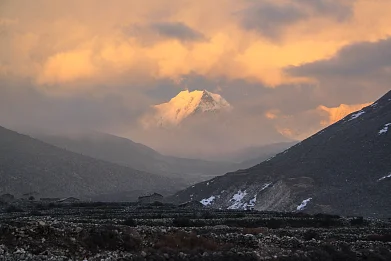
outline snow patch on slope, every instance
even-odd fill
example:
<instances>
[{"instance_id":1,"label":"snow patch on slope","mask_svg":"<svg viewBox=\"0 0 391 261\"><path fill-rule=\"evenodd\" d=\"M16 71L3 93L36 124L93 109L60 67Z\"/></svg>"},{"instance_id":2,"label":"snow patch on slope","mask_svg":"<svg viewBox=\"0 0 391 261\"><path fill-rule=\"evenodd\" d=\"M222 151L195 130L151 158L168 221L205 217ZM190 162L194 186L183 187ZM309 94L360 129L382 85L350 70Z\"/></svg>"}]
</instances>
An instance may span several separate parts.
<instances>
[{"instance_id":1,"label":"snow patch on slope","mask_svg":"<svg viewBox=\"0 0 391 261\"><path fill-rule=\"evenodd\" d=\"M205 206L211 205L215 199L216 197L214 196L211 196L211 197L200 200L202 201L199 202Z\"/></svg>"},{"instance_id":2,"label":"snow patch on slope","mask_svg":"<svg viewBox=\"0 0 391 261\"><path fill-rule=\"evenodd\" d=\"M385 179L391 178L391 172L390 174L383 177L377 180L380 181L381 181Z\"/></svg>"},{"instance_id":3,"label":"snow patch on slope","mask_svg":"<svg viewBox=\"0 0 391 261\"><path fill-rule=\"evenodd\" d=\"M362 110L358 112L354 114L353 114L349 120L350 121L358 118L364 114L365 114L365 111Z\"/></svg>"},{"instance_id":4,"label":"snow patch on slope","mask_svg":"<svg viewBox=\"0 0 391 261\"><path fill-rule=\"evenodd\" d=\"M275 155L271 157L264 161L267 162L276 157L276 155Z\"/></svg>"},{"instance_id":5,"label":"snow patch on slope","mask_svg":"<svg viewBox=\"0 0 391 261\"><path fill-rule=\"evenodd\" d=\"M234 203L232 205L227 208L229 209L238 209L243 208L243 204L242 201L243 199L247 194L246 190L243 191L239 190L236 194L235 193L230 201Z\"/></svg>"},{"instance_id":6,"label":"snow patch on slope","mask_svg":"<svg viewBox=\"0 0 391 261\"><path fill-rule=\"evenodd\" d=\"M254 207L257 199L257 195L255 195L253 199L250 200L246 207Z\"/></svg>"},{"instance_id":7,"label":"snow patch on slope","mask_svg":"<svg viewBox=\"0 0 391 261\"><path fill-rule=\"evenodd\" d=\"M384 125L383 129L380 130L378 134L381 135L387 133L388 131L389 126L391 126L391 123L386 124Z\"/></svg>"},{"instance_id":8,"label":"snow patch on slope","mask_svg":"<svg viewBox=\"0 0 391 261\"><path fill-rule=\"evenodd\" d=\"M264 184L264 185L259 192L263 191L264 190L269 187L272 183L268 183Z\"/></svg>"},{"instance_id":9,"label":"snow patch on slope","mask_svg":"<svg viewBox=\"0 0 391 261\"><path fill-rule=\"evenodd\" d=\"M257 194L254 195L253 198L248 201L243 201L243 200L246 196L248 193L246 190L242 191L243 190L239 190L236 194L234 194L232 198L231 197L230 202L233 204L226 209L239 209L246 210L246 209L255 207L255 206L257 199ZM266 183L268 184L264 184L258 192L258 193L264 190L269 187L272 183Z\"/></svg>"},{"instance_id":10,"label":"snow patch on slope","mask_svg":"<svg viewBox=\"0 0 391 261\"><path fill-rule=\"evenodd\" d=\"M305 209L307 205L312 199L313 198L310 198L303 200L301 204L297 207L297 211L300 211Z\"/></svg>"}]
</instances>

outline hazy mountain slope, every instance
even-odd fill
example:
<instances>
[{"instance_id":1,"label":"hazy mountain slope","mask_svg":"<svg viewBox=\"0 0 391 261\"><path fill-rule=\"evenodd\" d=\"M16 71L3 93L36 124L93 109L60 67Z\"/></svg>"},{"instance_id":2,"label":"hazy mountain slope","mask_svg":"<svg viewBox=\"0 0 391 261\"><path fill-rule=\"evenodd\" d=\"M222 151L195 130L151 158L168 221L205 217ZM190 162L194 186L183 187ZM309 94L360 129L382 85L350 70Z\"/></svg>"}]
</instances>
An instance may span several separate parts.
<instances>
[{"instance_id":1,"label":"hazy mountain slope","mask_svg":"<svg viewBox=\"0 0 391 261\"><path fill-rule=\"evenodd\" d=\"M266 160L287 149L293 146L299 142L297 141L288 142L274 143L256 147L252 147L248 148L235 152L225 155L220 155L220 159L224 158L227 161L238 162L239 169L248 168L258 164Z\"/></svg>"},{"instance_id":2,"label":"hazy mountain slope","mask_svg":"<svg viewBox=\"0 0 391 261\"><path fill-rule=\"evenodd\" d=\"M49 143L58 147L99 159L130 167L136 169L144 171L182 179L189 184L202 181L224 173L238 169L236 164L225 162L216 162L201 160L180 158L163 155L146 146L132 141L128 139L115 136L103 133L95 132L87 132L71 135L50 135L36 134L35 137L45 142Z\"/></svg>"},{"instance_id":3,"label":"hazy mountain slope","mask_svg":"<svg viewBox=\"0 0 391 261\"><path fill-rule=\"evenodd\" d=\"M85 197L103 194L134 191L136 194L157 191L163 192L172 191L182 185L176 184L170 179L95 159L67 151L42 142L21 134L0 127L0 194L5 193L20 194L34 191L39 192L41 196L70 196Z\"/></svg>"},{"instance_id":4,"label":"hazy mountain slope","mask_svg":"<svg viewBox=\"0 0 391 261\"><path fill-rule=\"evenodd\" d=\"M212 207L223 208L246 208L253 205L257 210L269 210L288 211L305 210L311 212L324 212L348 215L383 216L391 216L391 198L389 194L391 187L391 91L371 106L367 107L360 111L349 115L340 121L271 159L249 169L227 174L199 184L180 192L174 197L176 201L201 200Z\"/></svg>"}]
</instances>

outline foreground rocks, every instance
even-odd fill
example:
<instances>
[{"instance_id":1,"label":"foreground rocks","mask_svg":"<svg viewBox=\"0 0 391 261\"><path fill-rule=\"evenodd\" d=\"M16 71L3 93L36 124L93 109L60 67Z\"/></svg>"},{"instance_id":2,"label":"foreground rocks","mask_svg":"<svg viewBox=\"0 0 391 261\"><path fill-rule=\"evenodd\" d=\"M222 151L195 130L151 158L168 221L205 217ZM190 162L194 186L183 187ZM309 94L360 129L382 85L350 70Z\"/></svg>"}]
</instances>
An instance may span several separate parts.
<instances>
[{"instance_id":1,"label":"foreground rocks","mask_svg":"<svg viewBox=\"0 0 391 261\"><path fill-rule=\"evenodd\" d=\"M92 260L248 260L391 260L391 225L389 220L366 220L359 218L342 218L335 216L317 215L313 216L297 213L271 213L247 211L226 211L191 209L159 204L143 206L127 203L98 203L54 204L44 205L32 203L21 207L3 206L0 213L0 260Z\"/></svg>"}]
</instances>

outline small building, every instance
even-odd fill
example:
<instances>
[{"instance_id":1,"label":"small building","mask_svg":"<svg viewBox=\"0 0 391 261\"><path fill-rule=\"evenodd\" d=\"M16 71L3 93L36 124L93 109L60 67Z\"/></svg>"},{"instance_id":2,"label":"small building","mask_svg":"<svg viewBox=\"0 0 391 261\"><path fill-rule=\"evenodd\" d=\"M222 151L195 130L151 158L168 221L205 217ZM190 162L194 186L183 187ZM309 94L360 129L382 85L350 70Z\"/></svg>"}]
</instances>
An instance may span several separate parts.
<instances>
[{"instance_id":1,"label":"small building","mask_svg":"<svg viewBox=\"0 0 391 261\"><path fill-rule=\"evenodd\" d=\"M163 202L163 195L157 193L153 193L153 194L145 196L142 196L138 197L138 203L144 204L148 204L156 202Z\"/></svg>"}]
</instances>

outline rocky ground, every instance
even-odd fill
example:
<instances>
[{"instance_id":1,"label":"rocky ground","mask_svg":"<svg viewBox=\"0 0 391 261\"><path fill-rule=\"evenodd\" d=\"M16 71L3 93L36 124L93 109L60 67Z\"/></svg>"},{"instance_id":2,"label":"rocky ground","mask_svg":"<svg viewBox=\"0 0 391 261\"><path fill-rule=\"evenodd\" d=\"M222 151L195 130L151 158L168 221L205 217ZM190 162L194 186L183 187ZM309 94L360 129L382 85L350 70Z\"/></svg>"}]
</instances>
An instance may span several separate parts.
<instances>
[{"instance_id":1,"label":"rocky ground","mask_svg":"<svg viewBox=\"0 0 391 261\"><path fill-rule=\"evenodd\" d=\"M367 220L360 218L344 218L326 215L308 215L301 213L283 213L244 211L235 211L183 208L172 205L153 204L149 205L140 205L129 203L103 203L43 204L35 202L27 202L23 204L0 206L0 260L97 260L263 260L391 260L391 220Z\"/></svg>"}]
</instances>

